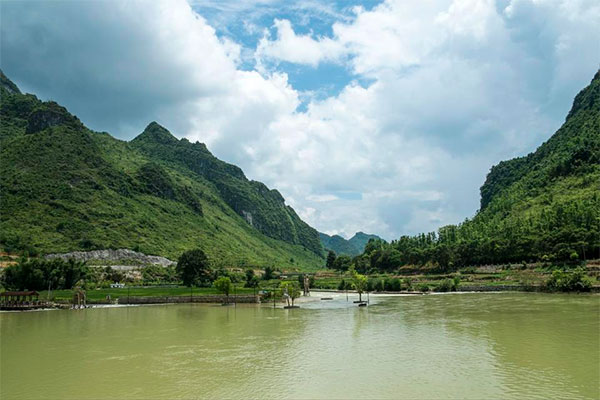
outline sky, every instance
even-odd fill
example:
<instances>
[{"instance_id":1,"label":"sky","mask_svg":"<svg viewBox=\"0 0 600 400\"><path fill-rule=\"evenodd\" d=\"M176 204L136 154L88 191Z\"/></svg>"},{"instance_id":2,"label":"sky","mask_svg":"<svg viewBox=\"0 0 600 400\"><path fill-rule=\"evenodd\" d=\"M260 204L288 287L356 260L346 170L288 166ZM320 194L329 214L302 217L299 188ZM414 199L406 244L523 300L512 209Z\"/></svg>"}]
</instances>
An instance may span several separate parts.
<instances>
[{"instance_id":1,"label":"sky","mask_svg":"<svg viewBox=\"0 0 600 400\"><path fill-rule=\"evenodd\" d=\"M203 142L220 159L240 166L248 177L278 189L300 216L319 231L350 237L357 231L375 233L389 240L407 234L432 231L443 225L458 223L474 215L479 207L479 188L494 163L531 152L560 128L577 92L587 85L600 65L600 3L596 0L395 0L379 1L253 0L51 1L0 1L0 68L23 90L46 100L55 100L77 115L87 126L125 140L135 138L151 120L159 122L178 137Z\"/></svg>"}]
</instances>

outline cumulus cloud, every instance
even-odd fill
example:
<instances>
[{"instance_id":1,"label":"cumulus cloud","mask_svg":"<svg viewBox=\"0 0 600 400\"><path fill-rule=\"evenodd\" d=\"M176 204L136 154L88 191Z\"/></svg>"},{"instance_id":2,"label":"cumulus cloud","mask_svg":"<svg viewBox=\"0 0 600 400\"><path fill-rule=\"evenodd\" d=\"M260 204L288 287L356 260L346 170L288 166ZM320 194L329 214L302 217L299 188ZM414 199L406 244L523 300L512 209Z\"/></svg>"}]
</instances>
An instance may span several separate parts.
<instances>
[{"instance_id":1,"label":"cumulus cloud","mask_svg":"<svg viewBox=\"0 0 600 400\"><path fill-rule=\"evenodd\" d=\"M275 18L254 50L255 69L240 68L241 53L247 52L236 37L220 37L207 20L183 1L1 3L1 62L3 70L23 88L66 105L88 125L130 140L151 120L158 120L178 135L205 142L218 157L241 166L249 177L276 187L307 222L322 231L350 236L357 230L378 233L389 239L403 234L431 230L448 223L455 223L474 213L478 206L478 189L492 163L531 151L559 127L576 92L586 84L599 65L600 49L592 38L600 37L600 5L593 1L474 0L404 1L387 0L369 10L356 7L351 17L333 23L329 34L298 33L288 18ZM310 100L299 109L304 94L289 84L285 63L314 68L323 63L336 63L346 68L352 81L337 94Z\"/></svg>"},{"instance_id":2,"label":"cumulus cloud","mask_svg":"<svg viewBox=\"0 0 600 400\"><path fill-rule=\"evenodd\" d=\"M316 66L321 62L332 61L337 61L341 55L345 52L343 47L339 42L326 37L314 39L309 35L297 35L293 30L289 20L285 20L275 19L274 26L277 31L277 36L275 40L270 40L270 35L268 29L258 44L255 55L259 63L264 58L268 58L296 63L306 64Z\"/></svg>"}]
</instances>

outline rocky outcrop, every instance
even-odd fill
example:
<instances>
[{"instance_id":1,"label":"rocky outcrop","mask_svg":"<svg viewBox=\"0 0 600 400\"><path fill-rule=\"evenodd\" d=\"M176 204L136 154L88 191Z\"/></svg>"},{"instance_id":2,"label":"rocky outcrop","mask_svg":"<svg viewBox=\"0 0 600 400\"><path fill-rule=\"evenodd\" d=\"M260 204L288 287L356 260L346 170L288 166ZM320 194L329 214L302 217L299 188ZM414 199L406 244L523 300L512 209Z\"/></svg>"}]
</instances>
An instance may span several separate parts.
<instances>
[{"instance_id":1,"label":"rocky outcrop","mask_svg":"<svg viewBox=\"0 0 600 400\"><path fill-rule=\"evenodd\" d=\"M78 261L89 261L93 260L112 261L124 263L126 262L138 265L157 265L165 267L176 264L177 263L161 256L153 256L127 249L119 249L115 250L111 249L104 249L106 250L81 251L59 254L49 254L44 257L49 259L56 258L60 258L65 260L70 259L74 259Z\"/></svg>"},{"instance_id":2,"label":"rocky outcrop","mask_svg":"<svg viewBox=\"0 0 600 400\"><path fill-rule=\"evenodd\" d=\"M1 87L6 90L9 94L19 94L21 93L18 87L11 81L6 77L2 70L0 70L0 87Z\"/></svg>"},{"instance_id":3,"label":"rocky outcrop","mask_svg":"<svg viewBox=\"0 0 600 400\"><path fill-rule=\"evenodd\" d=\"M35 133L54 126L65 125L75 128L82 128L83 126L77 117L72 115L63 107L54 102L45 102L37 108L33 110L28 119L28 123L26 129L26 133L29 134Z\"/></svg>"}]
</instances>

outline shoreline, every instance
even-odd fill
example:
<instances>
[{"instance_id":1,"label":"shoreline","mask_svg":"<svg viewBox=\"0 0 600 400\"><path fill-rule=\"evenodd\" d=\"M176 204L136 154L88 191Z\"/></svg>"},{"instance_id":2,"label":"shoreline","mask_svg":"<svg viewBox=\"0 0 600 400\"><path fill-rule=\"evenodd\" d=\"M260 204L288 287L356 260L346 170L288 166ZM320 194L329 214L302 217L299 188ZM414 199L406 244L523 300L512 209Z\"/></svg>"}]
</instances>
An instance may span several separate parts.
<instances>
[{"instance_id":1,"label":"shoreline","mask_svg":"<svg viewBox=\"0 0 600 400\"><path fill-rule=\"evenodd\" d=\"M76 308L66 307L67 303L58 303L60 306L34 309L12 310L0 310L0 314L7 313L37 312L63 310L78 310L93 309L134 307L164 305L193 304L199 304L209 306L224 306L223 302L219 301L184 301L190 298L182 295L180 301L166 301L167 299L155 302L151 301L146 301L123 303L94 303L88 304L86 308ZM508 289L494 290L462 290L443 292L415 292L399 291L369 292L369 296L377 298L388 297L407 297L429 295L469 294L484 293L492 294L509 293L525 293L546 294L550 295L557 294L592 295L596 295L600 294L600 287L593 287L590 292L552 292L540 290L512 290ZM341 295L345 295L347 291L342 291L330 289L318 289L311 292L312 296L301 296L295 300L295 304L309 303L322 302L320 294L328 294L335 293ZM272 301L266 300L255 302L230 302L227 306L232 307L238 306L272 306ZM276 303L281 309L285 303L279 299ZM355 291L348 291L348 295L356 296L359 294ZM136 296L137 299L144 299L144 296ZM363 296L368 295L364 291ZM221 296L213 296L218 298Z\"/></svg>"}]
</instances>

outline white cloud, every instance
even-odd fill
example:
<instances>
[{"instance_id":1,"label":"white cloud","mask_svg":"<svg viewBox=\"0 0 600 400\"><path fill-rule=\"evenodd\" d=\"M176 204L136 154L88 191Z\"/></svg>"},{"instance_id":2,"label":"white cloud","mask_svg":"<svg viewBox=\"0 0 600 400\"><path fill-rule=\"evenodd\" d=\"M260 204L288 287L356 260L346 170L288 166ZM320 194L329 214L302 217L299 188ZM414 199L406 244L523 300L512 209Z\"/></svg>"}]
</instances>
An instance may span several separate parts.
<instances>
[{"instance_id":1,"label":"white cloud","mask_svg":"<svg viewBox=\"0 0 600 400\"><path fill-rule=\"evenodd\" d=\"M309 35L297 35L293 30L289 20L284 20L276 19L273 24L277 31L277 38L274 40L270 40L269 30L265 30L265 34L258 44L255 54L258 63L262 62L262 58L267 58L315 66L321 62L330 61L337 61L344 52L343 46L340 43L329 38L320 38L314 39Z\"/></svg>"},{"instance_id":2,"label":"white cloud","mask_svg":"<svg viewBox=\"0 0 600 400\"><path fill-rule=\"evenodd\" d=\"M178 135L205 142L216 155L243 168L249 177L277 188L305 220L322 231L350 236L358 230L377 233L389 239L403 234L431 230L473 214L478 206L478 189L492 163L533 150L561 124L576 92L588 83L600 60L600 48L591 38L600 37L600 5L593 1L514 0L500 3L485 0L397 1L388 0L370 10L356 8L352 20L342 19L331 26L331 37L298 33L287 19L275 20L276 37L264 36L253 53L259 62L270 62L269 68L245 72L238 67L243 50L236 40L219 38L212 27L183 1L126 2L1 3L2 69L25 89L57 99L94 128L132 138L151 120L157 120ZM344 65L359 81L367 76L372 83L365 87L353 81L335 95L309 101L304 112L297 110L303 95L293 88L278 61L314 66L329 61Z\"/></svg>"}]
</instances>

